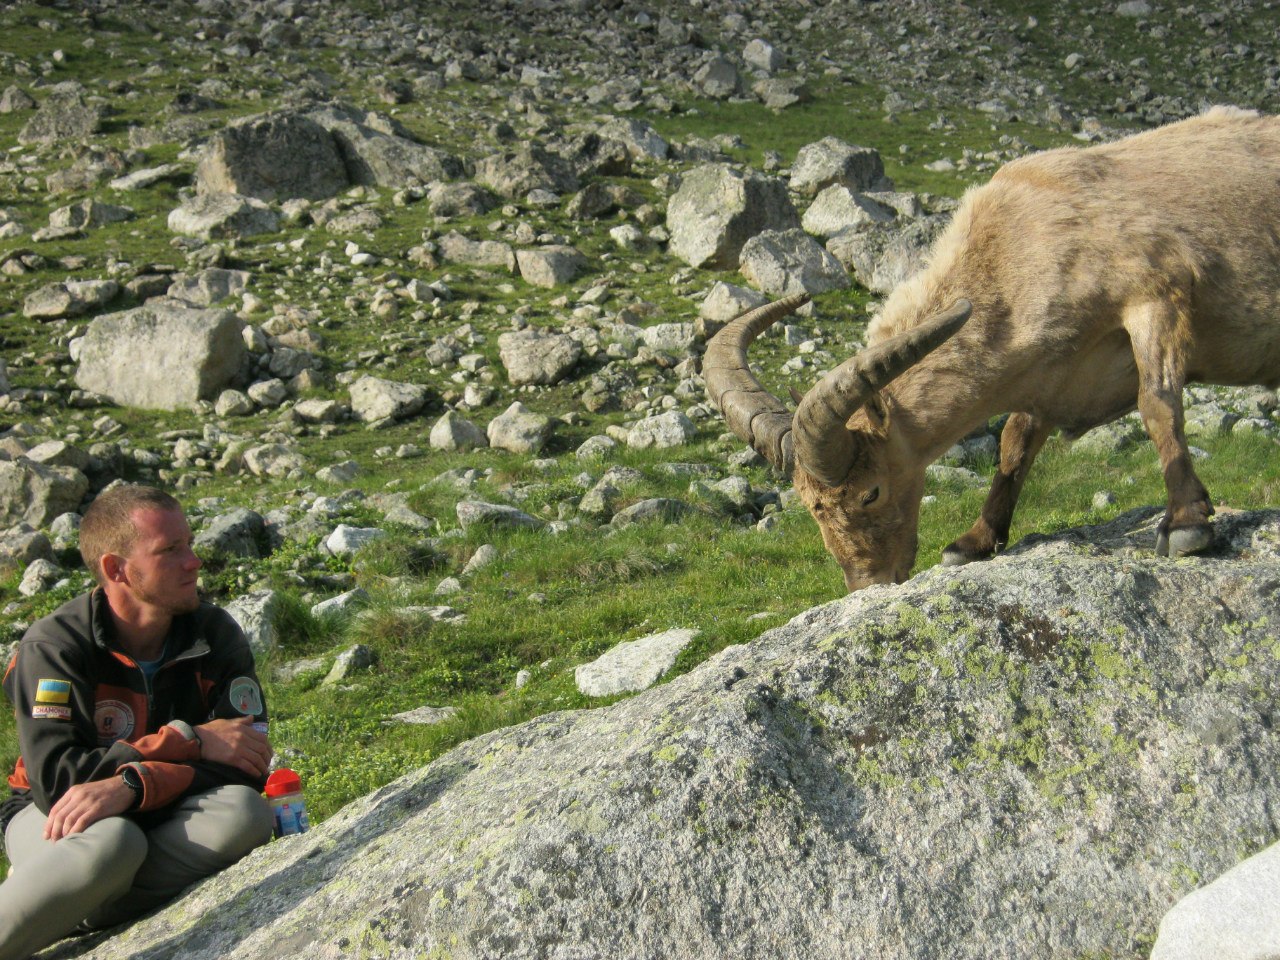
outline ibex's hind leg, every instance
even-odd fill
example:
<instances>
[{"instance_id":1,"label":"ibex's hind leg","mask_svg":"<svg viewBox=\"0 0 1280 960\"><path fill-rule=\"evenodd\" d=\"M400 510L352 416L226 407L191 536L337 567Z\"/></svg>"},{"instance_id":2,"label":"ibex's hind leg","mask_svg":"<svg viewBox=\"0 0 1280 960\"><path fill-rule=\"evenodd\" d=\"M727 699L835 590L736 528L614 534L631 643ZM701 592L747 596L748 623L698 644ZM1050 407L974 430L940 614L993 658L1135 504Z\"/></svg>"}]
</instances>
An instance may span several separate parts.
<instances>
[{"instance_id":1,"label":"ibex's hind leg","mask_svg":"<svg viewBox=\"0 0 1280 960\"><path fill-rule=\"evenodd\" d=\"M1053 427L1042 420L1025 413L1013 413L1002 431L1000 447L1000 462L979 518L970 530L943 550L943 565L952 566L988 558L1006 546L1014 510L1026 477L1035 458Z\"/></svg>"},{"instance_id":2,"label":"ibex's hind leg","mask_svg":"<svg viewBox=\"0 0 1280 960\"><path fill-rule=\"evenodd\" d=\"M1124 323L1131 339L1139 376L1138 407L1148 434L1156 447L1162 466L1168 496L1166 512L1157 530L1157 553L1176 557L1197 552L1212 545L1213 535L1209 519L1213 511L1208 492L1195 473L1185 436L1182 391L1185 384L1187 352L1189 348L1189 324L1176 302L1149 303L1126 309Z\"/></svg>"}]
</instances>

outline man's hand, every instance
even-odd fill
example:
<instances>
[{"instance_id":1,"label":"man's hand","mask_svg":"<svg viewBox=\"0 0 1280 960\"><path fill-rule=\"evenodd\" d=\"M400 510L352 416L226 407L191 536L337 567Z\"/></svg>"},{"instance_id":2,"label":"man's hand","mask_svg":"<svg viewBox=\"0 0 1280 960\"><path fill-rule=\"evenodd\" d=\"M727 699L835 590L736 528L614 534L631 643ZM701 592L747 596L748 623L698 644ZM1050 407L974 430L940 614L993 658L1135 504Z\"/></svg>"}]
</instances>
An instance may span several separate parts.
<instances>
[{"instance_id":1,"label":"man's hand","mask_svg":"<svg viewBox=\"0 0 1280 960\"><path fill-rule=\"evenodd\" d=\"M234 767L249 775L261 777L266 776L273 752L266 735L252 728L253 718L247 716L233 719L216 719L195 728L202 744L202 759Z\"/></svg>"},{"instance_id":2,"label":"man's hand","mask_svg":"<svg viewBox=\"0 0 1280 960\"><path fill-rule=\"evenodd\" d=\"M83 831L97 821L123 813L133 806L136 794L118 775L105 779L71 786L53 806L46 820L43 833L45 839L54 841Z\"/></svg>"}]
</instances>

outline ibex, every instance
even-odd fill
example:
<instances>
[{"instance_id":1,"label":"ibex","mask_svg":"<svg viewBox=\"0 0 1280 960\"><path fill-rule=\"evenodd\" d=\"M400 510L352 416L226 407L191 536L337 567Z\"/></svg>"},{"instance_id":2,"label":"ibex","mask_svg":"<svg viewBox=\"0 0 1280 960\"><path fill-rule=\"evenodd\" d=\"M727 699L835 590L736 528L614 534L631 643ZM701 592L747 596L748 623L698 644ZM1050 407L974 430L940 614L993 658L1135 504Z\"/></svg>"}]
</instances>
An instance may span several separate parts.
<instances>
[{"instance_id":1,"label":"ibex","mask_svg":"<svg viewBox=\"0 0 1280 960\"><path fill-rule=\"evenodd\" d=\"M1210 496L1193 469L1184 430L1181 390L1189 381L1233 385L1280 383L1280 119L1222 106L1200 116L1104 145L1052 150L1008 163L987 184L970 190L932 251L928 266L895 290L868 331L868 347L828 374L799 400L794 417L748 370L746 348L762 331L806 301L804 294L779 301L737 317L708 344L703 366L707 390L734 431L792 480L843 571L848 590L906 579L916 558L919 509L927 465L992 415L1011 413L1001 435L998 467L979 519L943 551L944 565L988 558L1005 546L1018 496L1035 456L1055 428L1072 438L1137 408L1161 459L1168 503L1157 531L1157 553L1178 556L1202 551L1212 543Z\"/></svg>"}]
</instances>

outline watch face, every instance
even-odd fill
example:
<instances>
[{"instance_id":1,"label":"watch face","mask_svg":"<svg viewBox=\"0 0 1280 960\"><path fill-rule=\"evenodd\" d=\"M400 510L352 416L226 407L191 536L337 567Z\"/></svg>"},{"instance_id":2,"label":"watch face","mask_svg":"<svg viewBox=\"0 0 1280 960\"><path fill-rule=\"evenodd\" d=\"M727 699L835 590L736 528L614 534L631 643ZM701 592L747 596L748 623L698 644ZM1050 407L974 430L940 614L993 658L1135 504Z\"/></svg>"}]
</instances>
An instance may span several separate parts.
<instances>
[{"instance_id":1,"label":"watch face","mask_svg":"<svg viewBox=\"0 0 1280 960\"><path fill-rule=\"evenodd\" d=\"M143 790L143 782L137 770L132 767L126 767L121 770L120 775L126 785L140 794Z\"/></svg>"}]
</instances>

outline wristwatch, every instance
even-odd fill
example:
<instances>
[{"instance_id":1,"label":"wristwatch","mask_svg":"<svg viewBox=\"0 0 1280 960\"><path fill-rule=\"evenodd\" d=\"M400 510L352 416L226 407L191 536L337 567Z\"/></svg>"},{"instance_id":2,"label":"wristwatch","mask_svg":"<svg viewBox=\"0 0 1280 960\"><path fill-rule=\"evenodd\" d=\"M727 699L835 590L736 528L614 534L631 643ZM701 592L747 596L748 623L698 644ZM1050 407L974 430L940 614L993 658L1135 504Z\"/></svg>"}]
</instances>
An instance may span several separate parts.
<instances>
[{"instance_id":1,"label":"wristwatch","mask_svg":"<svg viewBox=\"0 0 1280 960\"><path fill-rule=\"evenodd\" d=\"M141 776L134 766L125 766L119 771L118 775L123 781L134 793L134 802L129 809L135 808L141 804L144 793L144 785Z\"/></svg>"}]
</instances>

